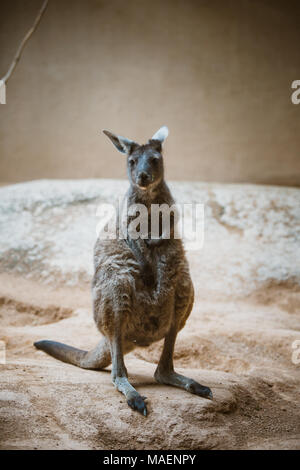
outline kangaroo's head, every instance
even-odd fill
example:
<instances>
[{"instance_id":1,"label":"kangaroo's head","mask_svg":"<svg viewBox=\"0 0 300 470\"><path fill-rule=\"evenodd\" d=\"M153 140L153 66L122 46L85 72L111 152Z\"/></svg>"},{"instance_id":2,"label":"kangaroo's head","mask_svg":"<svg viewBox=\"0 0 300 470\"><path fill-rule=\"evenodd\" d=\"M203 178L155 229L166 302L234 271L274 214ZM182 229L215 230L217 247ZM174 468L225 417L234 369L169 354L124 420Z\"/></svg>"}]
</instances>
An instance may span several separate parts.
<instances>
[{"instance_id":1,"label":"kangaroo's head","mask_svg":"<svg viewBox=\"0 0 300 470\"><path fill-rule=\"evenodd\" d=\"M112 133L106 130L102 130L109 138L119 151L127 155L127 169L129 179L132 185L137 187L144 191L154 187L162 181L164 176L162 152L162 144L168 135L168 127L162 126L145 145L140 145L134 141Z\"/></svg>"}]
</instances>

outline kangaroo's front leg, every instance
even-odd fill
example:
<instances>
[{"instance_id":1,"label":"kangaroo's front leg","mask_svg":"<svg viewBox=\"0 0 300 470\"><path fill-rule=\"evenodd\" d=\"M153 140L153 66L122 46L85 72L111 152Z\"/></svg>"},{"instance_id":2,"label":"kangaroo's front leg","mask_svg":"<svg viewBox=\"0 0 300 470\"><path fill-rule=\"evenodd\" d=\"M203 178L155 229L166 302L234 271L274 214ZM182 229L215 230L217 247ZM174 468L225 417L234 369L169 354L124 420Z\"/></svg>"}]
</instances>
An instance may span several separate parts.
<instances>
[{"instance_id":1,"label":"kangaroo's front leg","mask_svg":"<svg viewBox=\"0 0 300 470\"><path fill-rule=\"evenodd\" d=\"M157 368L154 375L157 382L182 388L192 393L202 397L212 399L213 397L212 393L209 387L204 386L200 384L194 380L185 376L179 374L174 371L173 360L173 355L176 337L177 335L177 329L175 325L173 325L168 333L165 338L164 345L161 357Z\"/></svg>"},{"instance_id":2,"label":"kangaroo's front leg","mask_svg":"<svg viewBox=\"0 0 300 470\"><path fill-rule=\"evenodd\" d=\"M145 416L147 415L147 409L144 401L145 397L142 397L128 381L127 370L125 366L123 354L123 342L121 330L116 332L110 342L112 362L112 381L115 386L120 392L124 394L127 400L128 405L132 408L140 412Z\"/></svg>"}]
</instances>

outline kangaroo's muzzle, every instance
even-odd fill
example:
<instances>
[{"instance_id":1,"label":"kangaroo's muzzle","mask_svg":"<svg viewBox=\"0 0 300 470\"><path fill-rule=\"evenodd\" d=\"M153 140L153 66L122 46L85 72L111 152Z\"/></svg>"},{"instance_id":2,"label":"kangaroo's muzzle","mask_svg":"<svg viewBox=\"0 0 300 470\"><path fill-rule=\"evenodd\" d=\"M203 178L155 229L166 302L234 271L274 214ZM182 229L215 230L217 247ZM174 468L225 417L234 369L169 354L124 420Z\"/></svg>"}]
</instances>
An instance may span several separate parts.
<instances>
[{"instance_id":1,"label":"kangaroo's muzzle","mask_svg":"<svg viewBox=\"0 0 300 470\"><path fill-rule=\"evenodd\" d=\"M146 189L152 181L152 175L150 175L144 172L142 172L138 174L136 181L137 185L142 189Z\"/></svg>"}]
</instances>

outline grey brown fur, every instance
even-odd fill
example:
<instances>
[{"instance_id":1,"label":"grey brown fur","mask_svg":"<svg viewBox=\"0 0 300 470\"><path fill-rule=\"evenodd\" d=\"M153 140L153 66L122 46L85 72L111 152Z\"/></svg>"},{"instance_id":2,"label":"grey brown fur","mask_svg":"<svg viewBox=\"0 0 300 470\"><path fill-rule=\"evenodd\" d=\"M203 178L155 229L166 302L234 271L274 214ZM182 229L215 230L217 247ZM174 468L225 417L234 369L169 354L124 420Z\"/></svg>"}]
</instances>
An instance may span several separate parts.
<instances>
[{"instance_id":1,"label":"grey brown fur","mask_svg":"<svg viewBox=\"0 0 300 470\"><path fill-rule=\"evenodd\" d=\"M147 238L134 240L129 235L124 239L119 238L106 240L98 238L94 250L94 265L95 271L92 283L92 289L95 323L104 337L93 351L84 351L53 341L36 341L35 346L60 360L87 369L103 369L112 364L112 380L116 388L125 395L128 405L146 416L147 412L145 401L129 382L123 356L138 346L145 347L164 338L163 350L155 374L155 378L157 382L182 388L190 392L206 398L212 398L211 390L189 378L175 373L173 365L173 353L177 334L183 327L193 307L194 291L181 239L174 238L164 239L161 232L159 239L151 239L151 231ZM171 206L174 202L163 175L162 143L168 134L167 128L163 127L144 145L140 145L128 139L104 131L119 151L127 154L127 164L130 186L125 198L129 205L139 203L144 204L148 209L149 221L151 204L167 204ZM175 234L172 225L171 235Z\"/></svg>"}]
</instances>

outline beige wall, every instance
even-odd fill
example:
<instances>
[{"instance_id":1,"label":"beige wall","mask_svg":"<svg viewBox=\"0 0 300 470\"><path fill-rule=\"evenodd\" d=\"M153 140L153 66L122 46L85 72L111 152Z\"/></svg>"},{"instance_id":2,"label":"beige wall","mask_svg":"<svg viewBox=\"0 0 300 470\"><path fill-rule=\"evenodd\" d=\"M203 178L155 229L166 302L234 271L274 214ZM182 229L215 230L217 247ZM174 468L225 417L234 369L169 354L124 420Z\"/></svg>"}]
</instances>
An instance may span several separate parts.
<instances>
[{"instance_id":1,"label":"beige wall","mask_svg":"<svg viewBox=\"0 0 300 470\"><path fill-rule=\"evenodd\" d=\"M28 44L21 60L7 87L7 104L0 107L0 181L7 182L44 178L125 177L125 160L100 133L101 128L107 128L141 142L145 141L161 124L167 124L170 130L165 159L168 179L201 180L227 182L251 182L300 185L300 107L291 103L291 81L300 78L300 10L297 1L253 0L71 0L50 0L50 4L39 28ZM0 26L0 76L5 73L20 40L31 24L42 0L19 1L2 0Z\"/></svg>"}]
</instances>

